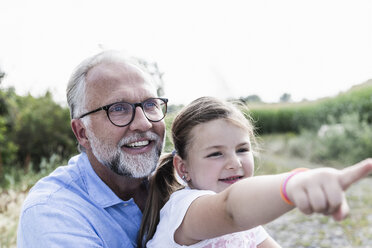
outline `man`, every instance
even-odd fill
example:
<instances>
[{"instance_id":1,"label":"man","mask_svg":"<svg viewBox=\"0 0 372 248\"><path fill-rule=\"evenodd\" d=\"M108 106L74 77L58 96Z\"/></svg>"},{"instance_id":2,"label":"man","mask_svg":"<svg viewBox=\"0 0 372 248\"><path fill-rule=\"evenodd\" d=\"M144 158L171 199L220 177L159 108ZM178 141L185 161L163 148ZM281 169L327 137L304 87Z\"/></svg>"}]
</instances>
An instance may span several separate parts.
<instances>
[{"instance_id":1,"label":"man","mask_svg":"<svg viewBox=\"0 0 372 248\"><path fill-rule=\"evenodd\" d=\"M158 98L156 87L150 75L133 62L126 59L116 52L103 52L82 62L71 77L67 89L67 98L71 114L71 127L77 139L81 153L70 159L67 166L60 167L47 177L41 180L32 188L24 204L19 221L17 247L135 247L137 235L147 194L147 177L154 171L163 146L165 131L164 117L166 113L167 99Z\"/></svg>"}]
</instances>

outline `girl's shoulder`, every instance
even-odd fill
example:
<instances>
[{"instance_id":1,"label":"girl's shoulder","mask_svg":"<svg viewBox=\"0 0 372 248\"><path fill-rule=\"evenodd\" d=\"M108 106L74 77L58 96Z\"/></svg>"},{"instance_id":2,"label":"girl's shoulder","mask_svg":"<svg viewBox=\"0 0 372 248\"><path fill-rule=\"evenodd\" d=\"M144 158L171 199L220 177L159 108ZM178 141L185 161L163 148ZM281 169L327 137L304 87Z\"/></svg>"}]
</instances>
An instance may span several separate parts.
<instances>
[{"instance_id":1,"label":"girl's shoulder","mask_svg":"<svg viewBox=\"0 0 372 248\"><path fill-rule=\"evenodd\" d=\"M178 227L180 226L189 207L194 200L201 196L211 194L216 194L212 191L191 189L187 187L188 188L181 189L173 193L170 198L163 207L160 212L160 221L158 225L154 236L152 240L147 243L147 247L182 247L174 242L174 234Z\"/></svg>"},{"instance_id":2,"label":"girl's shoulder","mask_svg":"<svg viewBox=\"0 0 372 248\"><path fill-rule=\"evenodd\" d=\"M191 200L190 205L192 201L201 196L205 195L209 195L216 194L214 191L208 190L204 190L192 189L188 187L186 187L184 188L179 190L173 193L172 194L168 202L175 201L179 201L181 198L183 201L187 201L187 202Z\"/></svg>"}]
</instances>

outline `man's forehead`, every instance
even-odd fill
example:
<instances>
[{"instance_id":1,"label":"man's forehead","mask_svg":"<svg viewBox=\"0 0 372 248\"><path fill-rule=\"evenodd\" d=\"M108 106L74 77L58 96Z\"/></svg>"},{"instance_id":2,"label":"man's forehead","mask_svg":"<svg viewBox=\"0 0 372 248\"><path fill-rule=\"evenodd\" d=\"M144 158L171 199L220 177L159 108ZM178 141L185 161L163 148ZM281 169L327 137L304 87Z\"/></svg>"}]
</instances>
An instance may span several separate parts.
<instances>
[{"instance_id":1,"label":"man's forehead","mask_svg":"<svg viewBox=\"0 0 372 248\"><path fill-rule=\"evenodd\" d=\"M156 86L151 77L144 72L134 66L121 63L108 63L103 63L91 69L87 75L86 80L87 86L85 91L88 103L94 102L103 98L108 102L123 100L131 100L129 99L123 99L131 96L135 97L144 94L144 97L153 97L157 96L156 90L157 92Z\"/></svg>"},{"instance_id":2,"label":"man's forehead","mask_svg":"<svg viewBox=\"0 0 372 248\"><path fill-rule=\"evenodd\" d=\"M135 65L123 62L103 62L99 64L90 69L87 74L87 81L94 79L116 78L119 74L121 78L122 77L134 78L132 77L134 77L138 79L143 78L141 79L148 80L148 74L144 71L135 66Z\"/></svg>"},{"instance_id":3,"label":"man's forehead","mask_svg":"<svg viewBox=\"0 0 372 248\"><path fill-rule=\"evenodd\" d=\"M157 86L153 78L149 73L142 70L134 65L120 62L105 62L97 65L88 72L86 78L86 82L88 86L94 84L94 87L109 87L111 83L118 83L118 82L126 84L136 84L148 85L145 87L150 87L156 90ZM90 88L89 86L86 88Z\"/></svg>"}]
</instances>

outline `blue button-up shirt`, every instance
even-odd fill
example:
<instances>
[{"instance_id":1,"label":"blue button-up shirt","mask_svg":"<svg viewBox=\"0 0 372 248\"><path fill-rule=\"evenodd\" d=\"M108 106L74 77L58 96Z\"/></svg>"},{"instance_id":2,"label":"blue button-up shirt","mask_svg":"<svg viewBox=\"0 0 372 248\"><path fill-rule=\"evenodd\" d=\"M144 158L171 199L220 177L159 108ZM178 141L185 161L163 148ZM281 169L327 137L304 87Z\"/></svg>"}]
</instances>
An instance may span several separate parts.
<instances>
[{"instance_id":1,"label":"blue button-up shirt","mask_svg":"<svg viewBox=\"0 0 372 248\"><path fill-rule=\"evenodd\" d=\"M142 216L141 211L132 199L124 201L117 197L114 193L98 176L94 171L85 153L83 153L72 158L66 166L61 166L48 176L40 180L31 190L24 203L20 217L17 243L17 247L49 247L108 247L112 248L119 247L136 247L136 240Z\"/></svg>"}]
</instances>

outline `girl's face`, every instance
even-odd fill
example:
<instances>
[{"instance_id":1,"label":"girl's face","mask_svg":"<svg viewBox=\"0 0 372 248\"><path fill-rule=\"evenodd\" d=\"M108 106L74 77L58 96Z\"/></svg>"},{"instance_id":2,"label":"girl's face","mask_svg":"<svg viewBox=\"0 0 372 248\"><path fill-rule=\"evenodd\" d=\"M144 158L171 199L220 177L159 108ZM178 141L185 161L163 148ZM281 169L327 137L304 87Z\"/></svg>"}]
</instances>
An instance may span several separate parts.
<instances>
[{"instance_id":1,"label":"girl's face","mask_svg":"<svg viewBox=\"0 0 372 248\"><path fill-rule=\"evenodd\" d=\"M249 135L248 131L223 119L219 119L196 125L191 132L191 140L188 152L187 160L184 160L184 165L187 172L187 179L191 180L188 185L192 188L216 191L217 193L222 191L232 184L244 178L253 176L254 164L253 153L252 153Z\"/></svg>"}]
</instances>

